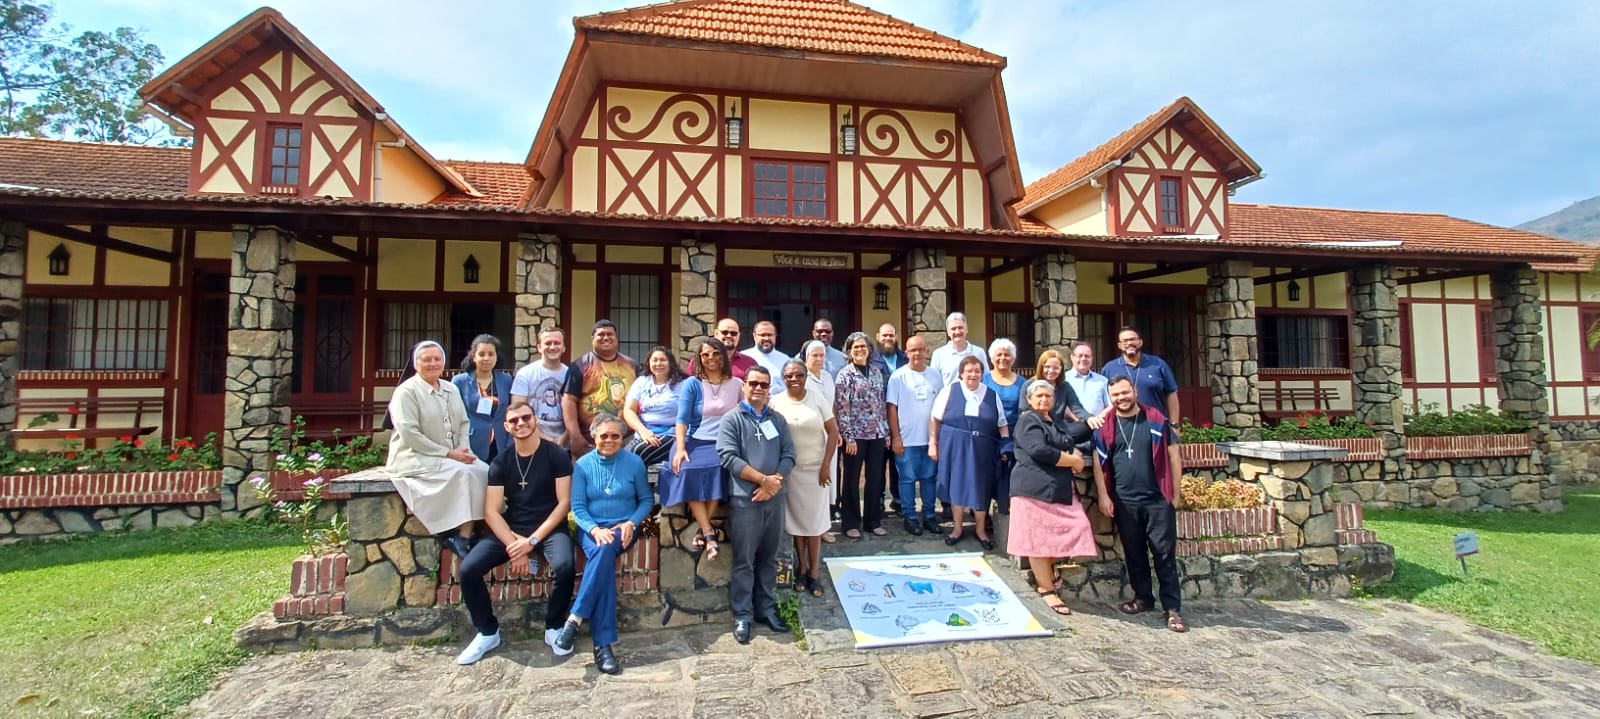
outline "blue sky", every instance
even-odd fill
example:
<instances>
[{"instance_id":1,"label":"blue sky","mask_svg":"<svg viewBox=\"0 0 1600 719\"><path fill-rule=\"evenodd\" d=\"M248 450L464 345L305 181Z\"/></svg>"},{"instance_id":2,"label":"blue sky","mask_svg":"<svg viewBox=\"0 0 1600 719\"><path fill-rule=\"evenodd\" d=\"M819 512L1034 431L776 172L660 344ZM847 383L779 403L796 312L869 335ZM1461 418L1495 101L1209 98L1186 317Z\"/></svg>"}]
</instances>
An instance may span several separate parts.
<instances>
[{"instance_id":1,"label":"blue sky","mask_svg":"<svg viewBox=\"0 0 1600 719\"><path fill-rule=\"evenodd\" d=\"M1600 3L1587 1L1426 0L1417 2L1236 0L1226 3L1143 0L865 0L866 5L1008 57L1006 87L1025 180L1032 181L1098 145L1183 94L1191 97L1264 167L1267 178L1240 191L1238 201L1344 208L1436 212L1502 225L1524 222L1600 192ZM478 0L461 4L428 0L279 0L276 7L373 94L435 155L458 159L519 161L525 156L571 41L573 16L637 5L638 0ZM128 25L143 28L174 62L259 5L259 0L56 0L57 18L82 29Z\"/></svg>"}]
</instances>

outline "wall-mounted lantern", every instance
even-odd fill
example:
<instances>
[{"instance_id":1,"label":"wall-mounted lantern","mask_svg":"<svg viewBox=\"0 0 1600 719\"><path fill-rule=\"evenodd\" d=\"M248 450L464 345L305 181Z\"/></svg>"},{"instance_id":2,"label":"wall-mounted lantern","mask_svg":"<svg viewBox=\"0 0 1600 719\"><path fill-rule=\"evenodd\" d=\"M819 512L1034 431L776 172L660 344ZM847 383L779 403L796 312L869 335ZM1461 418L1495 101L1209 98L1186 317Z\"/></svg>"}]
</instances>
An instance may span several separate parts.
<instances>
[{"instance_id":1,"label":"wall-mounted lantern","mask_svg":"<svg viewBox=\"0 0 1600 719\"><path fill-rule=\"evenodd\" d=\"M874 310L885 310L889 309L888 301L889 287L886 283L879 282L874 285Z\"/></svg>"},{"instance_id":2,"label":"wall-mounted lantern","mask_svg":"<svg viewBox=\"0 0 1600 719\"><path fill-rule=\"evenodd\" d=\"M730 149L738 149L742 146L743 134L743 121L738 115L738 108L735 104L731 109L730 114L725 121L725 144Z\"/></svg>"},{"instance_id":3,"label":"wall-mounted lantern","mask_svg":"<svg viewBox=\"0 0 1600 719\"><path fill-rule=\"evenodd\" d=\"M48 273L52 276L67 276L70 272L70 262L71 258L69 250L61 243L48 254Z\"/></svg>"},{"instance_id":4,"label":"wall-mounted lantern","mask_svg":"<svg viewBox=\"0 0 1600 719\"><path fill-rule=\"evenodd\" d=\"M478 284L480 281L480 265L474 255L469 254L463 264L463 280L465 284Z\"/></svg>"},{"instance_id":5,"label":"wall-mounted lantern","mask_svg":"<svg viewBox=\"0 0 1600 719\"><path fill-rule=\"evenodd\" d=\"M843 154L852 155L857 154L858 144L858 131L853 119L851 111L847 110L844 116L844 122L840 128L840 149Z\"/></svg>"},{"instance_id":6,"label":"wall-mounted lantern","mask_svg":"<svg viewBox=\"0 0 1600 719\"><path fill-rule=\"evenodd\" d=\"M1287 291L1288 301L1293 302L1299 302L1301 298L1301 285L1295 280L1290 280L1287 286Z\"/></svg>"}]
</instances>

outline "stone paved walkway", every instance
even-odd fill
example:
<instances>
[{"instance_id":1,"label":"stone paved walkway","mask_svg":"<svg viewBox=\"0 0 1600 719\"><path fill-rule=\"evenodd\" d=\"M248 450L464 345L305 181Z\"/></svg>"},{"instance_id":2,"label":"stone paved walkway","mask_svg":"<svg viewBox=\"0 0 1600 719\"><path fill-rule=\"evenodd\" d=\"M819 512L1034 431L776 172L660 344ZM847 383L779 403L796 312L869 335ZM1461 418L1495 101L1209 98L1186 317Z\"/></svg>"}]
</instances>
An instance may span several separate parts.
<instances>
[{"instance_id":1,"label":"stone paved walkway","mask_svg":"<svg viewBox=\"0 0 1600 719\"><path fill-rule=\"evenodd\" d=\"M1447 615L1398 603L1357 601L1259 602L1194 602L1186 612L1193 631L1177 636L1159 628L1155 612L1128 620L1107 607L1079 606L1052 638L947 644L866 652L852 650L835 627L816 627L808 637L812 651L803 651L793 639L761 630L749 646L736 644L725 626L705 626L624 635L617 649L626 671L617 678L596 673L585 638L573 656L554 661L539 639L515 641L470 668L453 664L459 646L339 651L256 657L237 669L185 712L196 717L486 717L519 716L677 717L936 717L940 716L1089 717L1589 717L1600 716L1600 668L1550 656L1532 645ZM1052 618L1034 596L1023 596L1036 616ZM830 612L820 605L805 612L825 625Z\"/></svg>"}]
</instances>

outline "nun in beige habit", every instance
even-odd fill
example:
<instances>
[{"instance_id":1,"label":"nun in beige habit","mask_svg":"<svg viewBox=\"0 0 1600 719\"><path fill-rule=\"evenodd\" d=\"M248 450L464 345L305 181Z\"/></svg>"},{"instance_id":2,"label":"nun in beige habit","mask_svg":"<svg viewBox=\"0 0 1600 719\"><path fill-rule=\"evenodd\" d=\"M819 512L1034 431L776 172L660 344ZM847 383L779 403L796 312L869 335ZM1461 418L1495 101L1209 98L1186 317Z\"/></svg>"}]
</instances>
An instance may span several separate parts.
<instances>
[{"instance_id":1,"label":"nun in beige habit","mask_svg":"<svg viewBox=\"0 0 1600 719\"><path fill-rule=\"evenodd\" d=\"M398 385L387 407L395 429L390 439L387 466L397 491L415 516L461 558L468 552L475 521L482 519L489 466L471 451L469 443L469 421L457 387L442 378L445 365L444 350L439 343L427 339L413 348L412 359L416 374Z\"/></svg>"}]
</instances>

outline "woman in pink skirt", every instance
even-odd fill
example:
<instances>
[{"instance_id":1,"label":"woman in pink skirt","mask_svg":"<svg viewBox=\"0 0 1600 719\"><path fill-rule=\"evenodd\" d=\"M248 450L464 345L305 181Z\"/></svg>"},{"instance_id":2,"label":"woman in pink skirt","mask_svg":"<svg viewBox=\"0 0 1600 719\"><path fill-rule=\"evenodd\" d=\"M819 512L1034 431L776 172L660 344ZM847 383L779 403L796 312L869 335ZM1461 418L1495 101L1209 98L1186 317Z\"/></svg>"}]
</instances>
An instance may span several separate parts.
<instances>
[{"instance_id":1,"label":"woman in pink skirt","mask_svg":"<svg viewBox=\"0 0 1600 719\"><path fill-rule=\"evenodd\" d=\"M1048 607L1061 616L1072 612L1058 595L1055 562L1060 558L1098 556L1093 530L1082 504L1075 498L1074 475L1084 467L1084 458L1075 450L1070 426L1052 419L1056 388L1049 382L1035 379L1023 389L1027 408L1021 412L1013 433L1016 449L1016 466L1012 475L1010 491L1012 496L1010 530L1007 549L1011 555L1027 557L1039 593Z\"/></svg>"}]
</instances>

